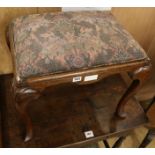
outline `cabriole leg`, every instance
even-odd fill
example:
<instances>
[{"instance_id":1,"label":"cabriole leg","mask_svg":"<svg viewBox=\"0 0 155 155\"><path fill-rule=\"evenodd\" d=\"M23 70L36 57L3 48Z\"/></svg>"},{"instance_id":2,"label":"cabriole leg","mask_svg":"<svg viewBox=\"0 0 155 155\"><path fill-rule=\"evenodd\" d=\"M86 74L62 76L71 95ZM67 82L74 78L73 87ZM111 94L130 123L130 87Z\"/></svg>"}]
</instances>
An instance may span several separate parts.
<instances>
[{"instance_id":1,"label":"cabriole leg","mask_svg":"<svg viewBox=\"0 0 155 155\"><path fill-rule=\"evenodd\" d=\"M125 118L126 116L126 114L124 110L125 106L129 99L131 99L136 93L142 85L148 78L150 74L151 65L149 63L149 65L142 67L139 68L133 72L131 76L133 80L131 84L120 100L117 107L116 112L117 116L122 117L120 118Z\"/></svg>"},{"instance_id":2,"label":"cabriole leg","mask_svg":"<svg viewBox=\"0 0 155 155\"><path fill-rule=\"evenodd\" d=\"M20 88L16 89L15 94L15 103L17 111L18 111L25 126L26 134L24 140L26 142L30 140L32 138L33 134L32 122L30 117L29 116L27 112L27 106L30 101L31 101L36 99L41 95L34 90L28 88L18 89Z\"/></svg>"}]
</instances>

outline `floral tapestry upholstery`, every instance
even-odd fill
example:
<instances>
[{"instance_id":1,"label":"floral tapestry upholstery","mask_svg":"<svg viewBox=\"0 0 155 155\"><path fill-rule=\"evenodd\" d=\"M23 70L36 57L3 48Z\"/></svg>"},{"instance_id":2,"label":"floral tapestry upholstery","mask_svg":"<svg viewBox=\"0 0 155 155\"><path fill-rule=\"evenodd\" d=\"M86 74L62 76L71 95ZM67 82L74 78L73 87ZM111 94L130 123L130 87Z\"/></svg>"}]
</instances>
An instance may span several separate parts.
<instances>
[{"instance_id":1,"label":"floral tapestry upholstery","mask_svg":"<svg viewBox=\"0 0 155 155\"><path fill-rule=\"evenodd\" d=\"M83 12L68 12L53 14L55 13L36 14L25 16L20 17L12 21L10 25L10 31L12 35L13 41L13 56L15 67L16 75L19 80L25 79L29 77L65 72L75 71L83 69L88 69L94 67L103 66L126 63L144 59L147 57L144 51L140 46L126 30L119 24L111 13L106 11L85 11Z\"/></svg>"}]
</instances>

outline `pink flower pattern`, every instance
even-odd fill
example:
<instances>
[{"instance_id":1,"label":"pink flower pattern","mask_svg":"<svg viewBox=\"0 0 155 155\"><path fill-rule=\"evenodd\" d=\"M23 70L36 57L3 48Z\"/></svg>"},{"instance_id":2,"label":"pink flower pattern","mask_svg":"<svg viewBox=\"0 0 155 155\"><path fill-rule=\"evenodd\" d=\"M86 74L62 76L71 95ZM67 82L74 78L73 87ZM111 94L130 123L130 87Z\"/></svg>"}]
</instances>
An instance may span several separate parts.
<instances>
[{"instance_id":1,"label":"pink flower pattern","mask_svg":"<svg viewBox=\"0 0 155 155\"><path fill-rule=\"evenodd\" d=\"M53 14L55 13L36 14L24 16L17 18L10 23L9 31L12 32L14 50L13 52L14 56L15 68L18 79L21 80L34 76L47 75L53 73L69 72L81 69L88 69L92 67L104 66L118 64L127 63L139 60L145 59L147 56L144 51L140 46L126 30L119 24L111 13L106 11L86 11L82 12L69 12L61 13Z\"/></svg>"}]
</instances>

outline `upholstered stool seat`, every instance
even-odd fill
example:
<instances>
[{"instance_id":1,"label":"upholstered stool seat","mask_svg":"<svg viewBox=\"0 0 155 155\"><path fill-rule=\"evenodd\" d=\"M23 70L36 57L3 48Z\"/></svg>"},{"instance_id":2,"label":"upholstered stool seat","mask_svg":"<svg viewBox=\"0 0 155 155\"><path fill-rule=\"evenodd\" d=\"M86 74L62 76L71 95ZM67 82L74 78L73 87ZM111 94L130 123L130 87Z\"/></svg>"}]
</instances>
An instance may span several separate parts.
<instances>
[{"instance_id":1,"label":"upholstered stool seat","mask_svg":"<svg viewBox=\"0 0 155 155\"><path fill-rule=\"evenodd\" d=\"M32 103L32 99L38 99L41 95L45 93L47 89L52 88L51 93L57 90L62 90L57 94L60 98L65 93L64 88L69 86L74 89L73 93L75 96L74 100L84 100L91 95L93 89L89 89L89 90L80 95L78 92L79 87L85 88L89 83L93 87L93 83L97 83L99 88L101 86L98 81L102 81L105 77L115 74L126 73L130 75L132 80L130 86L124 93L117 104L115 115L124 118L127 116L124 110L127 102L136 92L143 82L146 81L150 71L150 61L144 51L128 32L119 24L110 12L98 11L86 12L69 12L53 14L54 13L42 14L37 14L19 17L11 22L8 33L9 37L10 49L13 56L14 66L14 73L13 86L16 108L21 115L21 117L25 123L26 131L25 141L32 139L32 123L27 111L28 103Z\"/></svg>"},{"instance_id":2,"label":"upholstered stool seat","mask_svg":"<svg viewBox=\"0 0 155 155\"><path fill-rule=\"evenodd\" d=\"M16 74L16 78L19 82L26 78L34 76L40 76L57 73L64 72L69 72L84 69L94 68L94 67L111 65L131 62L144 59L146 58L146 54L143 50L126 30L120 25L118 23L110 12L102 12L98 11L96 12L73 12L53 14L54 13L42 14L43 15L37 14L26 16L21 17L14 20L11 25L10 30L13 36L14 60Z\"/></svg>"}]
</instances>

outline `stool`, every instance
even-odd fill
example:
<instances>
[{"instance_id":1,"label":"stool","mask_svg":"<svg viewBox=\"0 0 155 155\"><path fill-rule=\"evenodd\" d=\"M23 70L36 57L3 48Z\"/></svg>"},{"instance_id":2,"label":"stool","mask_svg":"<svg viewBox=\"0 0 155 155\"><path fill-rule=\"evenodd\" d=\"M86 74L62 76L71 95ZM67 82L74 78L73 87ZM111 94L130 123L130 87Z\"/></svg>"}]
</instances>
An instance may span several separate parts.
<instances>
[{"instance_id":1,"label":"stool","mask_svg":"<svg viewBox=\"0 0 155 155\"><path fill-rule=\"evenodd\" d=\"M30 118L26 110L28 104L31 100L38 99L43 93L46 88L66 84L71 84L73 87L77 85L85 85L97 82L110 75L125 72L129 74L133 81L120 100L116 109L115 115L125 119L126 115L124 109L126 103L136 92L149 75L151 65L149 59L144 51L132 37L116 20L110 12L96 11L88 11L84 12L69 12L53 14L54 13L37 14L19 17L13 20L9 27L8 33L10 46L14 64L14 72L13 89L16 108L19 112L25 124L26 130L25 142L31 139L33 134L32 123Z\"/></svg>"}]
</instances>

